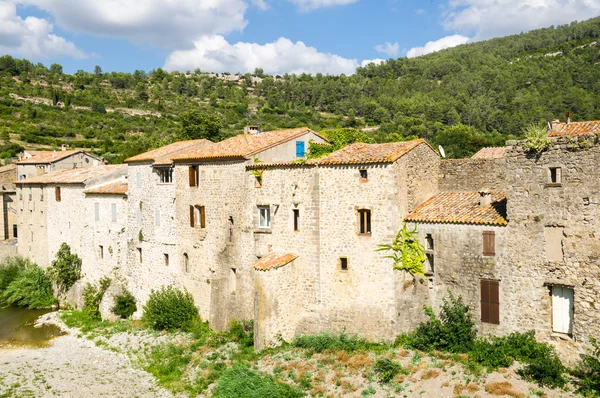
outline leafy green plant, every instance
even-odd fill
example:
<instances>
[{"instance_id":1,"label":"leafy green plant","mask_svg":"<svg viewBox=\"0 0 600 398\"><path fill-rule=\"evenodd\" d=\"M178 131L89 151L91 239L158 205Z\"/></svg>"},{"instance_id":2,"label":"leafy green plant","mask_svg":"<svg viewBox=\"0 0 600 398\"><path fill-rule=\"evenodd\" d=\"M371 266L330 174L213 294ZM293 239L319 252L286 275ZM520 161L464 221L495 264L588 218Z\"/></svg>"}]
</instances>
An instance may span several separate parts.
<instances>
[{"instance_id":1,"label":"leafy green plant","mask_svg":"<svg viewBox=\"0 0 600 398\"><path fill-rule=\"evenodd\" d=\"M539 154L546 150L551 144L551 140L548 136L548 130L546 126L542 124L531 124L524 129L524 134L526 141L524 145L524 148L529 151Z\"/></svg>"},{"instance_id":2,"label":"leafy green plant","mask_svg":"<svg viewBox=\"0 0 600 398\"><path fill-rule=\"evenodd\" d=\"M232 340L238 343L244 347L253 347L254 343L254 329L252 320L248 321L241 321L234 320L230 322L229 329L229 335L231 336Z\"/></svg>"},{"instance_id":3,"label":"leafy green plant","mask_svg":"<svg viewBox=\"0 0 600 398\"><path fill-rule=\"evenodd\" d=\"M198 310L194 303L193 297L189 292L176 289L171 286L166 286L156 291L152 290L148 300L143 308L142 320L148 326L156 330L172 330L176 329L189 330L200 321Z\"/></svg>"},{"instance_id":4,"label":"leafy green plant","mask_svg":"<svg viewBox=\"0 0 600 398\"><path fill-rule=\"evenodd\" d=\"M398 373L402 372L407 374L407 371L398 363L387 358L383 358L376 361L373 367L374 372L376 373L379 379L380 383L388 383L393 380Z\"/></svg>"},{"instance_id":5,"label":"leafy green plant","mask_svg":"<svg viewBox=\"0 0 600 398\"><path fill-rule=\"evenodd\" d=\"M7 305L14 305L24 307L31 309L48 308L55 304L56 300L53 294L51 281L43 270L35 264L31 264L21 271L16 276L1 293L1 301Z\"/></svg>"},{"instance_id":6,"label":"leafy green plant","mask_svg":"<svg viewBox=\"0 0 600 398\"><path fill-rule=\"evenodd\" d=\"M590 336L590 342L592 346L592 351L588 354L581 354L581 360L577 365L574 371L574 375L579 378L578 387L578 392L584 395L600 397L600 343L594 338Z\"/></svg>"},{"instance_id":7,"label":"leafy green plant","mask_svg":"<svg viewBox=\"0 0 600 398\"><path fill-rule=\"evenodd\" d=\"M121 294L115 297L115 304L112 308L111 311L116 315L123 319L126 319L132 316L137 310L136 299L129 291L126 291Z\"/></svg>"},{"instance_id":8,"label":"leafy green plant","mask_svg":"<svg viewBox=\"0 0 600 398\"><path fill-rule=\"evenodd\" d=\"M76 254L72 253L69 245L63 242L57 252L55 260L52 261L51 265L47 270L51 280L57 285L59 294L65 294L82 276L81 269L82 261Z\"/></svg>"},{"instance_id":9,"label":"leafy green plant","mask_svg":"<svg viewBox=\"0 0 600 398\"><path fill-rule=\"evenodd\" d=\"M338 335L335 335L325 332L314 335L297 335L292 341L291 345L295 347L302 348L319 353L325 350L342 350L348 352L369 348L378 345L369 343L363 338L356 336L349 336L343 332Z\"/></svg>"},{"instance_id":10,"label":"leafy green plant","mask_svg":"<svg viewBox=\"0 0 600 398\"><path fill-rule=\"evenodd\" d=\"M82 310L83 312L88 314L91 319L101 320L101 314L99 310L99 306L106 291L111 283L111 278L103 277L99 282L99 288L89 283L88 282L86 286L83 291L83 296L84 304Z\"/></svg>"},{"instance_id":11,"label":"leafy green plant","mask_svg":"<svg viewBox=\"0 0 600 398\"><path fill-rule=\"evenodd\" d=\"M0 264L0 295L8 286L13 280L17 278L20 273L32 265L31 261L20 256L18 256L5 258Z\"/></svg>"},{"instance_id":12,"label":"leafy green plant","mask_svg":"<svg viewBox=\"0 0 600 398\"><path fill-rule=\"evenodd\" d=\"M402 229L398 232L394 240L391 244L379 244L376 251L391 251L393 254L384 256L386 258L391 258L394 262L394 269L403 270L408 271L411 275L422 274L425 272L423 263L426 259L424 247L420 244L418 240L416 227L411 231L407 229L407 223L405 222Z\"/></svg>"},{"instance_id":13,"label":"leafy green plant","mask_svg":"<svg viewBox=\"0 0 600 398\"><path fill-rule=\"evenodd\" d=\"M213 392L213 397L218 398L236 398L240 397L251 398L275 397L282 398L295 398L303 397L304 393L293 387L278 381L274 377L267 375L263 376L243 364L235 364L232 368L224 372L217 382L217 384Z\"/></svg>"},{"instance_id":14,"label":"leafy green plant","mask_svg":"<svg viewBox=\"0 0 600 398\"><path fill-rule=\"evenodd\" d=\"M540 385L555 388L562 387L566 384L567 380L564 375L566 369L556 354L553 353L545 357L535 358L522 368L517 371L517 373L527 379L535 381Z\"/></svg>"}]
</instances>

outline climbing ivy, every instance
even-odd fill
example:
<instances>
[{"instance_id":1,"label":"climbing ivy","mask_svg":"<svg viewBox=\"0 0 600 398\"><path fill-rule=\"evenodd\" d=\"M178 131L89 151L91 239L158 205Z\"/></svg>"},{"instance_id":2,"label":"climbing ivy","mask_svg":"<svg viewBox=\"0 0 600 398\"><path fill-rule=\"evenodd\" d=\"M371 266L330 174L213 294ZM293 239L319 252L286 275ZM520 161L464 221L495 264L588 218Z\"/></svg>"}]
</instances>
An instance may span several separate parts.
<instances>
[{"instance_id":1,"label":"climbing ivy","mask_svg":"<svg viewBox=\"0 0 600 398\"><path fill-rule=\"evenodd\" d=\"M394 260L394 269L403 270L408 271L411 275L422 274L425 272L423 264L426 259L424 247L418 242L416 226L412 231L407 229L407 225L405 221L402 229L398 232L394 240L391 244L379 244L376 250L384 252L390 251L393 253L384 257Z\"/></svg>"}]
</instances>

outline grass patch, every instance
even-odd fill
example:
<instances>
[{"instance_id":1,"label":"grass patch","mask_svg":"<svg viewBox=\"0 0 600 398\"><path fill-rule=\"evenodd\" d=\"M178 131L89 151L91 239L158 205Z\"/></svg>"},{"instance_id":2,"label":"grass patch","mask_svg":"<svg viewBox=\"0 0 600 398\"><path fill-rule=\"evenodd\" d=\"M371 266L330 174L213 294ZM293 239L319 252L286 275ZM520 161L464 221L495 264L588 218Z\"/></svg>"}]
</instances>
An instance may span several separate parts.
<instances>
[{"instance_id":1,"label":"grass patch","mask_svg":"<svg viewBox=\"0 0 600 398\"><path fill-rule=\"evenodd\" d=\"M352 352L360 350L381 350L385 348L383 344L370 343L365 339L356 335L350 336L344 333L337 335L324 332L314 335L300 335L295 337L292 341L291 345L294 347L306 349L311 353L320 353L326 350Z\"/></svg>"},{"instance_id":2,"label":"grass patch","mask_svg":"<svg viewBox=\"0 0 600 398\"><path fill-rule=\"evenodd\" d=\"M278 397L279 398L299 398L304 396L304 393L292 386L278 381L273 377L268 375L262 376L257 372L251 369L247 365L241 364L236 364L232 368L225 371L218 381L213 393L213 397L218 398L236 398L240 397L251 398Z\"/></svg>"}]
</instances>

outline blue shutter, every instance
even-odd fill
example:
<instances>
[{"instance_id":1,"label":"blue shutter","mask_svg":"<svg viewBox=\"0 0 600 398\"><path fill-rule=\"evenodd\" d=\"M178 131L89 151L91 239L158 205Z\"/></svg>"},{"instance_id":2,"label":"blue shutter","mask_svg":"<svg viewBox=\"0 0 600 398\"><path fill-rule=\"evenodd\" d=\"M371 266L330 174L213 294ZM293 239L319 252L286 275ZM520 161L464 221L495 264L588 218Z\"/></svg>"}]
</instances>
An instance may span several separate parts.
<instances>
[{"instance_id":1,"label":"blue shutter","mask_svg":"<svg viewBox=\"0 0 600 398\"><path fill-rule=\"evenodd\" d=\"M305 155L305 142L303 141L296 141L296 157L304 157Z\"/></svg>"}]
</instances>

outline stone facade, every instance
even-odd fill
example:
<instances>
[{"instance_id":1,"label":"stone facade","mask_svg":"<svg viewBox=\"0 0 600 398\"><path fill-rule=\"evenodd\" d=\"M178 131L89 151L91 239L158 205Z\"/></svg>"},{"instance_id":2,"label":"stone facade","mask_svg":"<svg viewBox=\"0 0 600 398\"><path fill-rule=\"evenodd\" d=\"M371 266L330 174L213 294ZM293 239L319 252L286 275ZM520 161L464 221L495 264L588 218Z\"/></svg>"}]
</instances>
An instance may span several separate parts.
<instances>
[{"instance_id":1,"label":"stone facade","mask_svg":"<svg viewBox=\"0 0 600 398\"><path fill-rule=\"evenodd\" d=\"M20 180L37 176L51 172L55 170L98 166L104 164L103 160L82 151L75 150L73 151L64 151L26 151L18 162L16 162L17 170L17 179Z\"/></svg>"},{"instance_id":2,"label":"stone facade","mask_svg":"<svg viewBox=\"0 0 600 398\"><path fill-rule=\"evenodd\" d=\"M439 189L442 191L477 191L484 188L494 191L500 191L504 192L506 189L506 161L504 158L496 159L467 158L465 159L453 159L441 160L440 167Z\"/></svg>"}]
</instances>

